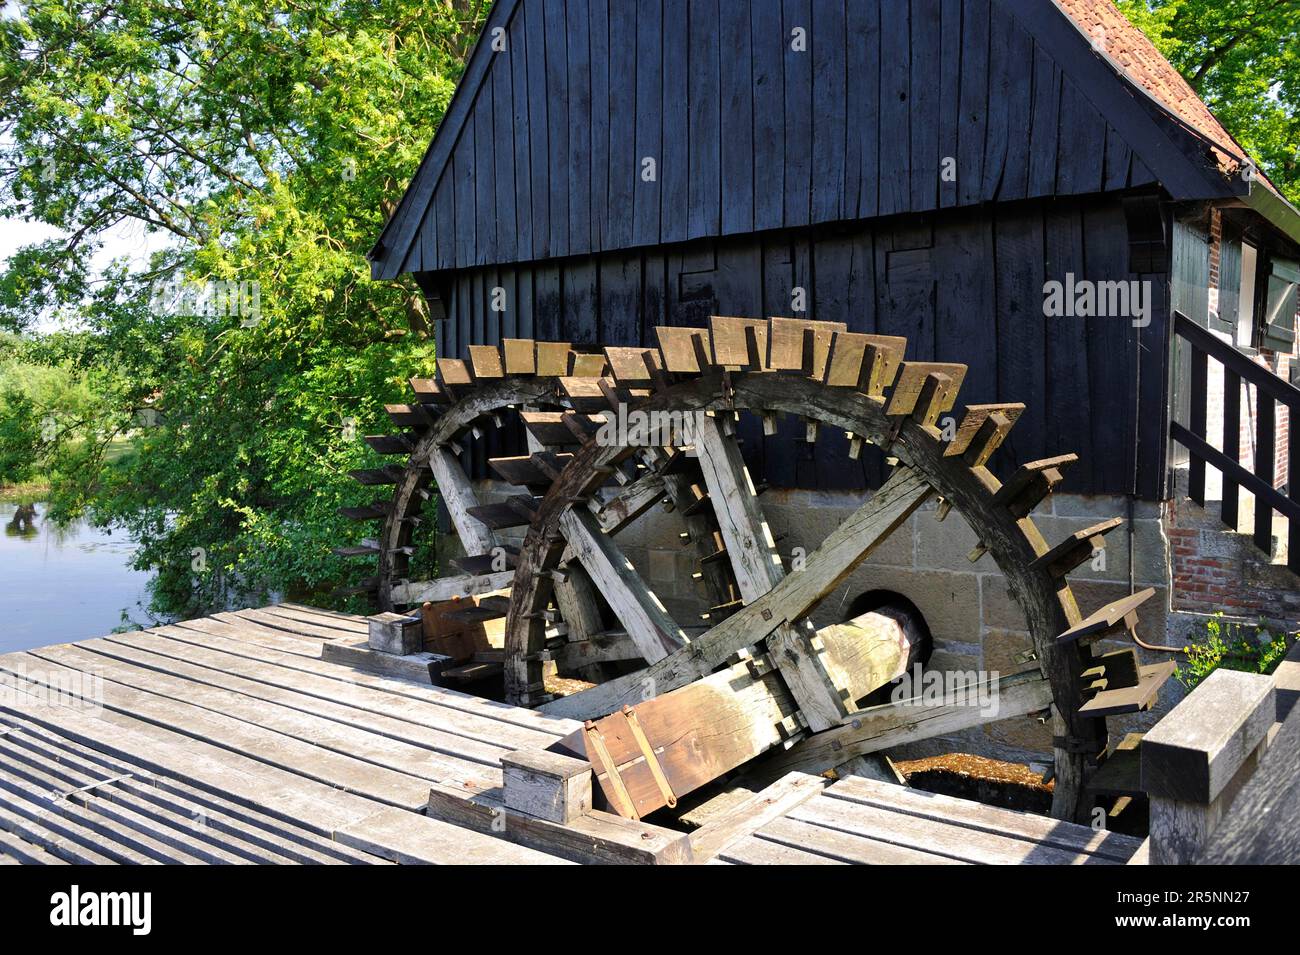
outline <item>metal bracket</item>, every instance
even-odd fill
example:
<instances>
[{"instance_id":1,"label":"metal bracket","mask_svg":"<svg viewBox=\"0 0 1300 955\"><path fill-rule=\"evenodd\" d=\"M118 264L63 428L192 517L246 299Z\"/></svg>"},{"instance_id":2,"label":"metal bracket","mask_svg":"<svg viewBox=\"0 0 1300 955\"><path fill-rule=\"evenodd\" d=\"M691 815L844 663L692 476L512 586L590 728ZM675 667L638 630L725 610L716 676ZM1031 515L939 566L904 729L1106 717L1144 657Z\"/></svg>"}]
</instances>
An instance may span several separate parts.
<instances>
[{"instance_id":1,"label":"metal bracket","mask_svg":"<svg viewBox=\"0 0 1300 955\"><path fill-rule=\"evenodd\" d=\"M1052 744L1054 748L1061 749L1068 753L1096 758L1098 754L1096 741L1078 737L1068 736L1053 736ZM1102 743L1103 752L1106 744Z\"/></svg>"},{"instance_id":2,"label":"metal bracket","mask_svg":"<svg viewBox=\"0 0 1300 955\"><path fill-rule=\"evenodd\" d=\"M664 773L661 765L641 727L636 712L629 706L624 706L622 711L640 751L668 807L673 809L677 804L677 799Z\"/></svg>"},{"instance_id":3,"label":"metal bracket","mask_svg":"<svg viewBox=\"0 0 1300 955\"><path fill-rule=\"evenodd\" d=\"M584 723L584 733L586 737L588 753L595 755L600 768L613 787L617 812L625 817L639 820L639 815L605 743L604 737L594 721L588 720Z\"/></svg>"},{"instance_id":4,"label":"metal bracket","mask_svg":"<svg viewBox=\"0 0 1300 955\"><path fill-rule=\"evenodd\" d=\"M640 820L640 815L623 779L618 765L610 753L604 735L596 721L587 720L584 724L583 730L587 746L587 751L597 769L609 782L610 787L607 791L616 811L627 819ZM622 717L631 737L635 742L640 755L660 792L665 805L673 809L678 801L660 762L642 728L635 710L625 705L622 710L605 719ZM634 765L634 761L624 765Z\"/></svg>"},{"instance_id":5,"label":"metal bracket","mask_svg":"<svg viewBox=\"0 0 1300 955\"><path fill-rule=\"evenodd\" d=\"M93 782L60 794L63 799L69 799L79 794L90 793L99 788L134 778L137 774L133 772L128 772Z\"/></svg>"}]
</instances>

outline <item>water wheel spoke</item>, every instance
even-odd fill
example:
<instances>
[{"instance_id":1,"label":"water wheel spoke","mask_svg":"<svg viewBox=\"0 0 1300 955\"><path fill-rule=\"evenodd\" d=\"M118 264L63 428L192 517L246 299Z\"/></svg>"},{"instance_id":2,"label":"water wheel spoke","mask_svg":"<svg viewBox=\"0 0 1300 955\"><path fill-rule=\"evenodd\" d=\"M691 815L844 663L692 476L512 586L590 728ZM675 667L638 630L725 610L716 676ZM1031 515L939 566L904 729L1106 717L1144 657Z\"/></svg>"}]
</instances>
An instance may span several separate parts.
<instances>
[{"instance_id":1,"label":"water wheel spoke","mask_svg":"<svg viewBox=\"0 0 1300 955\"><path fill-rule=\"evenodd\" d=\"M570 508L561 517L560 530L575 558L580 563L648 662L656 662L686 644L685 634L665 609L662 603L607 534L603 533L595 517L584 508Z\"/></svg>"},{"instance_id":2,"label":"water wheel spoke","mask_svg":"<svg viewBox=\"0 0 1300 955\"><path fill-rule=\"evenodd\" d=\"M583 719L601 715L644 699L648 686L654 694L665 693L708 674L733 654L784 625L798 622L927 499L933 491L920 475L900 467L882 488L829 535L820 548L808 557L804 570L783 579L778 585L709 631L640 672L625 676L584 692L548 703L543 709L551 714Z\"/></svg>"},{"instance_id":3,"label":"water wheel spoke","mask_svg":"<svg viewBox=\"0 0 1300 955\"><path fill-rule=\"evenodd\" d=\"M472 514L471 510L479 505L468 478L454 454L445 447L437 446L431 450L428 461L441 496L466 553L471 554L487 554L497 545L495 534Z\"/></svg>"}]
</instances>

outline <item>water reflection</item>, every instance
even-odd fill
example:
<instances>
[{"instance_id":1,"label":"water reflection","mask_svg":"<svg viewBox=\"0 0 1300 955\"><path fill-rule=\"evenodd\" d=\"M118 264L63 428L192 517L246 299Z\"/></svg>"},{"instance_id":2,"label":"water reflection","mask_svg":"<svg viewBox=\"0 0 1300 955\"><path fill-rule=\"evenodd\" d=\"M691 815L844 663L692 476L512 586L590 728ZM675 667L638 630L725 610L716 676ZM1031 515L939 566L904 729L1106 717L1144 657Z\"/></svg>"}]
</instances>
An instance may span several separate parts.
<instances>
[{"instance_id":1,"label":"water reflection","mask_svg":"<svg viewBox=\"0 0 1300 955\"><path fill-rule=\"evenodd\" d=\"M148 573L133 570L130 565L136 548L125 535L95 529L80 521L63 528L45 520L44 503L26 505L0 502L0 521L5 531L0 537L0 652L10 652L49 644L101 636L124 624L128 617L147 622L143 608L147 601Z\"/></svg>"},{"instance_id":2,"label":"water reflection","mask_svg":"<svg viewBox=\"0 0 1300 955\"><path fill-rule=\"evenodd\" d=\"M38 535L38 531L36 527L36 506L33 502L26 504L18 504L11 519L5 525L7 535L32 539Z\"/></svg>"}]
</instances>

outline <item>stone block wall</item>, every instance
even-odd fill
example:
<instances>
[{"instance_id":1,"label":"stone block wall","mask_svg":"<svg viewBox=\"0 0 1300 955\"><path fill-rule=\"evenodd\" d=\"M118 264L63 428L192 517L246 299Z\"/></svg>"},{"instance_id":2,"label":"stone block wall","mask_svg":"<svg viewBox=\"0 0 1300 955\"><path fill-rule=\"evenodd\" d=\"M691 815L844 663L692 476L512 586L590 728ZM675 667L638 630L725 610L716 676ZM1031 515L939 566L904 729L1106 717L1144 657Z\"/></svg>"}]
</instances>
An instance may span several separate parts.
<instances>
[{"instance_id":1,"label":"stone block wall","mask_svg":"<svg viewBox=\"0 0 1300 955\"><path fill-rule=\"evenodd\" d=\"M877 589L901 594L913 602L925 617L936 641L931 666L942 670L1015 672L1034 665L1022 656L1031 646L1023 614L1008 592L1002 575L989 555L971 564L967 557L978 541L956 510L939 523L933 503L918 511L868 558L814 613L814 621L821 626L843 619L856 597ZM1134 556L1134 584L1158 589L1141 613L1140 632L1156 644L1164 641L1168 603L1167 548L1158 504L1136 503L1131 542L1125 526L1109 534L1104 560L1082 566L1070 579L1081 609L1086 613L1129 593L1129 553ZM620 534L620 547L674 614L698 614L707 608L691 575L695 568L691 550L679 542L680 523L670 514L654 510ZM761 496L762 507L788 567L796 546L810 554L865 498L858 493L771 489ZM910 757L959 750L1021 761L1041 760L1050 749L1051 728L1029 718L1016 718L953 737L943 737L917 744L902 755ZM1112 516L1128 516L1124 498L1057 494L1047 500L1033 518L1049 543ZM1115 732L1129 732L1152 724L1152 714L1112 722ZM1140 652L1144 663L1167 659L1167 655ZM698 616L677 616L679 622L699 623ZM1118 642L1104 650L1132 645Z\"/></svg>"},{"instance_id":2,"label":"stone block wall","mask_svg":"<svg viewBox=\"0 0 1300 955\"><path fill-rule=\"evenodd\" d=\"M1251 622L1263 614L1300 622L1300 589L1285 567L1270 564L1241 536L1226 531L1209 515L1185 499L1162 503L1134 502L1130 534L1125 498L1057 494L1049 497L1032 517L1049 544L1110 517L1126 517L1126 524L1108 535L1104 558L1081 565L1069 579L1082 613L1088 613L1131 592L1130 586L1157 590L1141 609L1138 632L1147 643L1180 646L1204 633L1205 615L1224 610L1230 618ZM857 596L879 590L902 594L922 612L936 640L930 666L945 671L995 671L1005 675L1034 666L1024 655L1032 648L1022 611L1009 594L1002 575L989 555L969 562L977 538L957 510L940 523L933 503L919 510L872 554L819 608L813 619L820 626L843 620ZM708 609L693 550L678 538L683 526L677 515L654 508L618 535L619 547L681 625L704 625L699 615ZM788 568L796 547L809 554L866 498L859 493L771 489L760 500ZM960 751L1023 762L1043 762L1050 752L1051 728L1027 716L908 746L895 755L906 758ZM1171 679L1162 690L1159 704L1150 712L1109 720L1112 738L1148 728L1183 697L1182 687ZM480 500L499 500L518 489L485 482L479 486ZM1168 653L1138 650L1143 664L1172 659ZM1101 642L1098 653L1134 646L1127 639ZM1282 614L1263 613L1268 607L1282 608Z\"/></svg>"}]
</instances>

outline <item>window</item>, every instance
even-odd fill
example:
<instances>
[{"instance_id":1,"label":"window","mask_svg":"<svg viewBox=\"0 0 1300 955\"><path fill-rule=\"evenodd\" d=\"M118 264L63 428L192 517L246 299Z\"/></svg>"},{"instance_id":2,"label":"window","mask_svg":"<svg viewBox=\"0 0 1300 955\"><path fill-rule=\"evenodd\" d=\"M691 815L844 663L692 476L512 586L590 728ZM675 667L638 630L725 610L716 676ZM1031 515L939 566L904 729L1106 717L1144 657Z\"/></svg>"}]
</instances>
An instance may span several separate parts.
<instances>
[{"instance_id":1,"label":"window","mask_svg":"<svg viewBox=\"0 0 1300 955\"><path fill-rule=\"evenodd\" d=\"M1238 347L1249 348L1254 346L1254 308L1257 262L1257 249L1244 241L1241 246L1239 270L1240 274L1240 289L1237 301L1236 332L1236 343Z\"/></svg>"}]
</instances>

